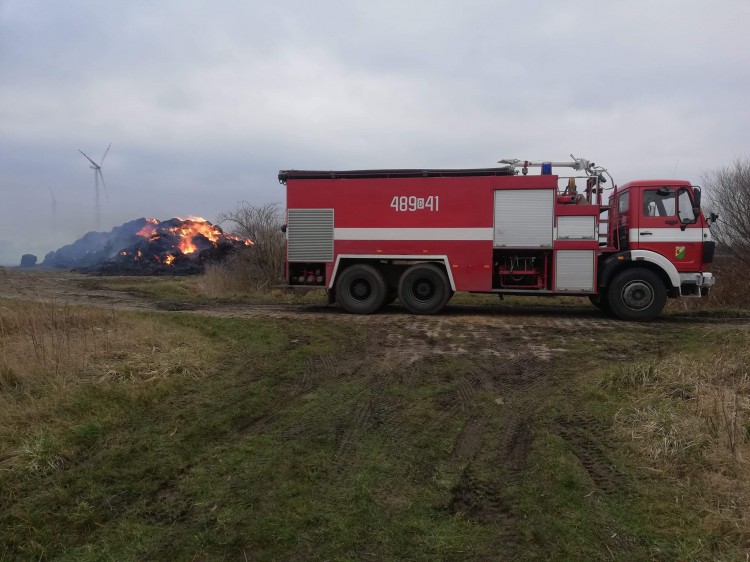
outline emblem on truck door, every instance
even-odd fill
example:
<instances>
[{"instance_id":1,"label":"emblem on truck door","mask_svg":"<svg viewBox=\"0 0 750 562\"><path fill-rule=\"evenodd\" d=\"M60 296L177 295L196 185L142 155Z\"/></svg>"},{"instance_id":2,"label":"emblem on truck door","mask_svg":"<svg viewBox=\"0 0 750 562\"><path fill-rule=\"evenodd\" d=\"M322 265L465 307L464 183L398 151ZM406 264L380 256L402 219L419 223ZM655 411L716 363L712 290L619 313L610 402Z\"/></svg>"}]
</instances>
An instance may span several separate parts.
<instances>
[{"instance_id":1,"label":"emblem on truck door","mask_svg":"<svg viewBox=\"0 0 750 562\"><path fill-rule=\"evenodd\" d=\"M675 258L679 260L681 260L685 258L685 246L676 246L675 249Z\"/></svg>"}]
</instances>

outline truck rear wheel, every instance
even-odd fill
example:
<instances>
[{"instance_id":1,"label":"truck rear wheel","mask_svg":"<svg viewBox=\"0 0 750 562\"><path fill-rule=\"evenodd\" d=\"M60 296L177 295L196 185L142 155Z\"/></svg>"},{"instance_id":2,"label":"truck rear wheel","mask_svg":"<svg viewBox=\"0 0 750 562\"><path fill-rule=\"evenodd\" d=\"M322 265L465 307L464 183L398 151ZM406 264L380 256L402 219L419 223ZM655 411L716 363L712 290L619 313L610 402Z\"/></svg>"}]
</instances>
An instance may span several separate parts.
<instances>
[{"instance_id":1,"label":"truck rear wheel","mask_svg":"<svg viewBox=\"0 0 750 562\"><path fill-rule=\"evenodd\" d=\"M399 280L398 293L399 300L409 312L416 314L435 314L442 310L452 294L450 285L444 270L433 264L415 264L405 271Z\"/></svg>"},{"instance_id":2,"label":"truck rear wheel","mask_svg":"<svg viewBox=\"0 0 750 562\"><path fill-rule=\"evenodd\" d=\"M384 304L387 294L387 286L382 274L374 267L362 264L357 264L349 267L342 272L336 283L336 299L347 312L357 314L371 314L379 310Z\"/></svg>"},{"instance_id":3,"label":"truck rear wheel","mask_svg":"<svg viewBox=\"0 0 750 562\"><path fill-rule=\"evenodd\" d=\"M658 316L666 303L667 293L663 280L655 273L644 268L627 269L617 275L607 290L607 302L612 312L622 320L643 321L650 320Z\"/></svg>"}]
</instances>

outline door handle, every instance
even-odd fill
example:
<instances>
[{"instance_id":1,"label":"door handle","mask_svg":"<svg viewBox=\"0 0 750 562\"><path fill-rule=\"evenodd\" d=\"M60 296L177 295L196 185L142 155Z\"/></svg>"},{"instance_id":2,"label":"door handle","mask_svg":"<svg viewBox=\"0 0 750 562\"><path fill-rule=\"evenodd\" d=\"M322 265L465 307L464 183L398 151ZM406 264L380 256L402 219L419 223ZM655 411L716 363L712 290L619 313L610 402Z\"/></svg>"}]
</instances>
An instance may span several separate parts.
<instances>
[{"instance_id":1,"label":"door handle","mask_svg":"<svg viewBox=\"0 0 750 562\"><path fill-rule=\"evenodd\" d=\"M646 232L640 232L640 235L652 235L652 232L648 231L644 231Z\"/></svg>"},{"instance_id":2,"label":"door handle","mask_svg":"<svg viewBox=\"0 0 750 562\"><path fill-rule=\"evenodd\" d=\"M678 221L676 220L668 220L664 222L669 225L673 225L678 224Z\"/></svg>"}]
</instances>

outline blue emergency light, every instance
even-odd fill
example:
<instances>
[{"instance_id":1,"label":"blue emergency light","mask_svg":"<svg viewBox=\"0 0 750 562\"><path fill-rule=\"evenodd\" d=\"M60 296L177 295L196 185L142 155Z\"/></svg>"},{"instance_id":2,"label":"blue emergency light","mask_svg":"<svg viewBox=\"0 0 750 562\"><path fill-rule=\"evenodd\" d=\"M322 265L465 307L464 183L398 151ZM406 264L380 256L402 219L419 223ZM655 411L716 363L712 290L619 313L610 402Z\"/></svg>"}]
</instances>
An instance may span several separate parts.
<instances>
[{"instance_id":1,"label":"blue emergency light","mask_svg":"<svg viewBox=\"0 0 750 562\"><path fill-rule=\"evenodd\" d=\"M543 162L541 166L541 175L552 175L552 164L549 162Z\"/></svg>"}]
</instances>

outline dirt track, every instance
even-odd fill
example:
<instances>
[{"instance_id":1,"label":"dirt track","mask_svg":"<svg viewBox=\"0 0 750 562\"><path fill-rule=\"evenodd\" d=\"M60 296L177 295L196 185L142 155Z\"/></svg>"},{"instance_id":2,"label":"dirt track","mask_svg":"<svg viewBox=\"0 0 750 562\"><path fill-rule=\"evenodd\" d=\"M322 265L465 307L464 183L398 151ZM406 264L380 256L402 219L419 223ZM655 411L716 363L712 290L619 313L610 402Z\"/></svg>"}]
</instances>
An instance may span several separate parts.
<instances>
[{"instance_id":1,"label":"dirt track","mask_svg":"<svg viewBox=\"0 0 750 562\"><path fill-rule=\"evenodd\" d=\"M647 330L670 324L750 326L750 318L728 318L720 316L696 315L663 316L647 324L625 322L604 316L583 299L580 306L557 306L449 305L440 315L433 317L420 317L407 314L395 303L380 314L369 316L354 316L346 314L337 306L287 304L197 303L171 300L164 301L124 291L96 288L95 277L64 271L27 270L0 268L0 298L14 298L66 304L96 306L124 310L175 311L196 312L204 315L226 317L324 317L344 319L348 322L389 325L419 318L421 323L448 324L470 321L492 325L499 323L586 332L602 328L609 329L638 328Z\"/></svg>"}]
</instances>

